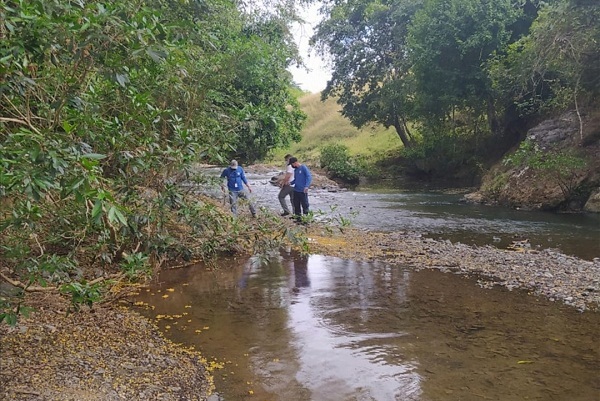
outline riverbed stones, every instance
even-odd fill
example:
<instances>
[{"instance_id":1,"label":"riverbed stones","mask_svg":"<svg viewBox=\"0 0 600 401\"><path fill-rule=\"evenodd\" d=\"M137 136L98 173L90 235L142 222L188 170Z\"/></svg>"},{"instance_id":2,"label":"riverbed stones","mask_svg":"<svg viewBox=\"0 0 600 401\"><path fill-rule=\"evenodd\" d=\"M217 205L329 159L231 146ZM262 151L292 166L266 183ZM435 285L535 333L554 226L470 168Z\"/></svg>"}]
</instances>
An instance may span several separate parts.
<instances>
[{"instance_id":1,"label":"riverbed stones","mask_svg":"<svg viewBox=\"0 0 600 401\"><path fill-rule=\"evenodd\" d=\"M447 241L442 241L401 233L383 233L354 229L346 229L342 232L332 234L338 238L332 241L329 233L313 226L309 234L311 241L311 252L357 260L384 260L388 263L411 267L415 269L435 269L469 275L479 275L478 283L485 288L500 285L510 289L524 289L536 295L544 296L552 300L570 305L579 311L592 310L600 310L600 263L581 259L563 254L555 250L532 250L526 247L517 247L512 250L496 248L492 246L479 247Z\"/></svg>"}]
</instances>

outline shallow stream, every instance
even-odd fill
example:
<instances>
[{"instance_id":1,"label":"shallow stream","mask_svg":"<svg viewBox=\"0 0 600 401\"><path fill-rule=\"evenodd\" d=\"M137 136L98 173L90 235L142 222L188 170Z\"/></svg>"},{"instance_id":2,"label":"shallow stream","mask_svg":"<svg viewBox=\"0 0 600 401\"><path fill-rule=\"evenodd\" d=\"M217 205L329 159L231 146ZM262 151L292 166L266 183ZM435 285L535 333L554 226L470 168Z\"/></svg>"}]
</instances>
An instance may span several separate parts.
<instances>
[{"instance_id":1,"label":"shallow stream","mask_svg":"<svg viewBox=\"0 0 600 401\"><path fill-rule=\"evenodd\" d=\"M584 312L525 293L501 288L481 289L474 278L428 270L416 272L407 268L314 255L307 257L286 251L266 258L223 260L217 270L206 270L204 266L166 271L137 299L153 306L142 311L156 321L168 339L201 350L214 368L216 392L209 401L263 401L462 401L481 400L600 401L600 313ZM587 259L600 258L600 217L596 215L562 215L469 205L460 202L461 195L383 190L340 191L313 190L310 195L311 207L319 219L337 223L350 218L355 226L373 230L417 232L429 237L480 245L508 246L514 241L527 241L535 248L552 248ZM249 174L257 205L278 212L277 188L268 182L272 174Z\"/></svg>"},{"instance_id":2,"label":"shallow stream","mask_svg":"<svg viewBox=\"0 0 600 401\"><path fill-rule=\"evenodd\" d=\"M201 266L164 272L155 284L138 298L155 308L142 312L155 319L168 338L201 351L218 368L214 371L216 391L211 400L309 401L392 400L446 401L461 400L532 400L597 401L600 394L600 356L599 341L600 313L585 313L520 292L498 288L480 289L473 278L426 270L417 272L383 264L357 262L322 256L304 256L284 252L265 261L258 258L226 261L217 271L208 271Z\"/></svg>"},{"instance_id":3,"label":"shallow stream","mask_svg":"<svg viewBox=\"0 0 600 401\"><path fill-rule=\"evenodd\" d=\"M309 196L312 211L320 218L337 225L342 218L351 222L353 226L378 231L392 231L415 232L434 239L445 239L470 245L491 245L501 248L509 247L515 242L526 242L533 248L550 248L589 260L600 256L600 214L554 213L522 210L500 207L462 203L463 194L450 193L442 191L409 191L396 189L368 188L359 188L359 190L332 192L316 189L310 191ZM270 210L281 211L277 197L279 188L269 183L272 174L249 174L257 204Z\"/></svg>"}]
</instances>

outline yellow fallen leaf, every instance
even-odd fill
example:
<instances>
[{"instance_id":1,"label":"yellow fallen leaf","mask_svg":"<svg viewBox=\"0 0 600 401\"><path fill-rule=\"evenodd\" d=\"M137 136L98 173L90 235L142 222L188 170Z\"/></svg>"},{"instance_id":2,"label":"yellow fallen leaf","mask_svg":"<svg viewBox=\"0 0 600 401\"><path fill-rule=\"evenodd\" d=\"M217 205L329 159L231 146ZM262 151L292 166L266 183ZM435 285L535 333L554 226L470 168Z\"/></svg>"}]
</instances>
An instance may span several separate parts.
<instances>
[{"instance_id":1,"label":"yellow fallen leaf","mask_svg":"<svg viewBox=\"0 0 600 401\"><path fill-rule=\"evenodd\" d=\"M521 360L516 363L521 364L529 364L533 363L533 361L527 360Z\"/></svg>"},{"instance_id":2,"label":"yellow fallen leaf","mask_svg":"<svg viewBox=\"0 0 600 401\"><path fill-rule=\"evenodd\" d=\"M169 288L167 289L165 290L169 292L173 292L176 290L173 288Z\"/></svg>"},{"instance_id":3,"label":"yellow fallen leaf","mask_svg":"<svg viewBox=\"0 0 600 401\"><path fill-rule=\"evenodd\" d=\"M166 294L161 297L163 298L168 298L169 296L170 295Z\"/></svg>"}]
</instances>

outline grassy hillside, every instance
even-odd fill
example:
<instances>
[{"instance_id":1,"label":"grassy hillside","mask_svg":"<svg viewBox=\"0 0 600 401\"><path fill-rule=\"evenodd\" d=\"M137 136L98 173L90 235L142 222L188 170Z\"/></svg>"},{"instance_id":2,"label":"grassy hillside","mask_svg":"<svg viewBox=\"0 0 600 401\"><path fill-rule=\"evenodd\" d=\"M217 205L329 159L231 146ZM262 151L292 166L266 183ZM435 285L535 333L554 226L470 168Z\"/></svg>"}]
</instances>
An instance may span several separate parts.
<instances>
[{"instance_id":1,"label":"grassy hillside","mask_svg":"<svg viewBox=\"0 0 600 401\"><path fill-rule=\"evenodd\" d=\"M352 126L348 120L341 116L340 107L333 99L329 99L325 102L320 102L320 94L306 94L299 99L302 110L308 115L307 122L302 132L302 140L285 149L279 149L271 155L275 161L281 160L286 153L290 153L296 156L302 161L306 161L314 165L318 165L321 150L325 145L335 143L347 146L351 155L360 155L376 160L392 152L396 153L401 147L401 142L394 130L381 127L366 127L359 130Z\"/></svg>"}]
</instances>

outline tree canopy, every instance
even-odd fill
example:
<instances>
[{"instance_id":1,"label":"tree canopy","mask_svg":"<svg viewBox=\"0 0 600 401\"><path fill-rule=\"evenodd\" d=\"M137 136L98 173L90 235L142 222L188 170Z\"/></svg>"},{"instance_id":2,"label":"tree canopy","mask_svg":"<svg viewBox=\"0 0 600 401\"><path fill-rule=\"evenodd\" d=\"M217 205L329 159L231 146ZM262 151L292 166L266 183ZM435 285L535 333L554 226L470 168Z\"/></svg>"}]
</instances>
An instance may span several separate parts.
<instances>
[{"instance_id":1,"label":"tree canopy","mask_svg":"<svg viewBox=\"0 0 600 401\"><path fill-rule=\"evenodd\" d=\"M232 246L222 234L225 224L208 203L186 195L179 183L201 176L192 173L196 162L221 162L235 156L249 163L265 156L270 149L297 140L305 117L294 96L292 78L286 67L298 61L298 52L287 27L296 18L294 8L287 2L275 2L269 11L246 3L243 10L230 1L118 0L108 2L97 0L0 0L0 251L4 265L27 285L51 281L65 284L71 292L85 292L83 287L70 285L73 277L80 277L80 263L105 268L118 264L129 272L141 271L166 257L201 257ZM205 244L183 244L173 238L183 230L189 235L204 232Z\"/></svg>"},{"instance_id":2,"label":"tree canopy","mask_svg":"<svg viewBox=\"0 0 600 401\"><path fill-rule=\"evenodd\" d=\"M484 162L489 154L498 154L498 148L507 149L520 139L518 131L507 129L509 122L525 116L525 112L537 114L592 102L598 90L598 23L599 3L582 0L525 1L495 0L330 0L322 8L324 18L317 28L311 42L324 54L330 54L333 73L322 98L336 97L344 115L358 128L373 122L395 128L405 147L405 157L436 163L440 174L447 174L467 164L475 166Z\"/></svg>"}]
</instances>

